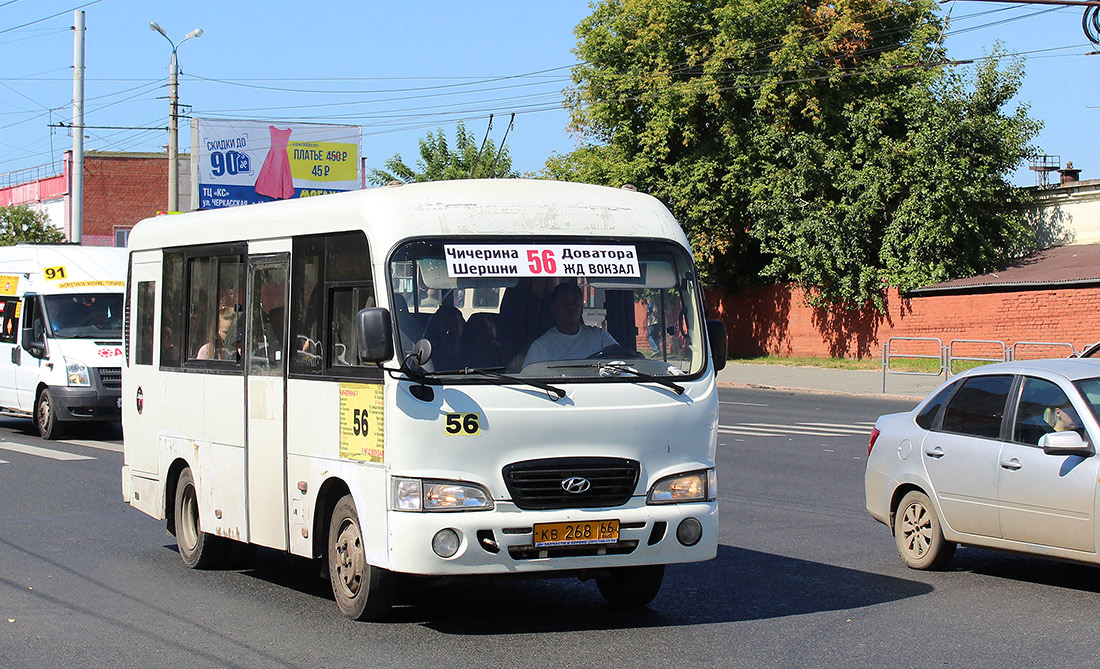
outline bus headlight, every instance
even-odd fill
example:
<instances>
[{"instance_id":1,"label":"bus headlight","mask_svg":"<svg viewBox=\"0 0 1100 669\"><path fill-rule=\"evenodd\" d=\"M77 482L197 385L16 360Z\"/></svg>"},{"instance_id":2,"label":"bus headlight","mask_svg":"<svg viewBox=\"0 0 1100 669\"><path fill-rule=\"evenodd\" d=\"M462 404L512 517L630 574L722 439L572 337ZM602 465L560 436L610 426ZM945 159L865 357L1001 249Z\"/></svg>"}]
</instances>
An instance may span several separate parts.
<instances>
[{"instance_id":1,"label":"bus headlight","mask_svg":"<svg viewBox=\"0 0 1100 669\"><path fill-rule=\"evenodd\" d=\"M712 501L716 498L716 472L714 468L665 477L653 485L647 497L647 504L663 504L689 502Z\"/></svg>"},{"instance_id":2,"label":"bus headlight","mask_svg":"<svg viewBox=\"0 0 1100 669\"><path fill-rule=\"evenodd\" d=\"M90 386L90 376L87 366L80 362L75 360L70 360L66 359L66 365L68 384L70 386Z\"/></svg>"},{"instance_id":3,"label":"bus headlight","mask_svg":"<svg viewBox=\"0 0 1100 669\"><path fill-rule=\"evenodd\" d=\"M415 479L394 477L393 490L394 494L393 509L400 511L465 511L488 510L493 508L493 503L487 491L480 486L465 482Z\"/></svg>"}]
</instances>

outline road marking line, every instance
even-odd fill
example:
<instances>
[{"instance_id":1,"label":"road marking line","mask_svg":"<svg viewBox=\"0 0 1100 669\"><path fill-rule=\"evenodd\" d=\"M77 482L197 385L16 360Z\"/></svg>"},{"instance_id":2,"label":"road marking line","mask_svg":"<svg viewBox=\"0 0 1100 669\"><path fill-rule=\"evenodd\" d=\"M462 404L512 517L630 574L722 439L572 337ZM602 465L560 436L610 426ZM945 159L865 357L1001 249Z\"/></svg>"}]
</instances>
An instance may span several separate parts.
<instances>
[{"instance_id":1,"label":"road marking line","mask_svg":"<svg viewBox=\"0 0 1100 669\"><path fill-rule=\"evenodd\" d=\"M785 436L783 433L772 433L746 430L725 429L727 430L720 430L720 434L727 434L747 436L774 437Z\"/></svg>"},{"instance_id":2,"label":"road marking line","mask_svg":"<svg viewBox=\"0 0 1100 669\"><path fill-rule=\"evenodd\" d=\"M9 462L8 461L0 460L0 464L9 464Z\"/></svg>"},{"instance_id":3,"label":"road marking line","mask_svg":"<svg viewBox=\"0 0 1100 669\"><path fill-rule=\"evenodd\" d=\"M843 425L839 424L827 423L801 422L798 425L829 427L833 428L842 427L853 429L857 426L873 427L874 423L859 422Z\"/></svg>"},{"instance_id":4,"label":"road marking line","mask_svg":"<svg viewBox=\"0 0 1100 669\"><path fill-rule=\"evenodd\" d=\"M759 403L746 402L728 401L720 401L719 404L722 405L752 406L759 407L765 407L770 405Z\"/></svg>"},{"instance_id":5,"label":"road marking line","mask_svg":"<svg viewBox=\"0 0 1100 669\"><path fill-rule=\"evenodd\" d=\"M0 441L0 449L16 452L24 454L64 461L87 460L92 460L97 458L33 446L14 442Z\"/></svg>"},{"instance_id":6,"label":"road marking line","mask_svg":"<svg viewBox=\"0 0 1100 669\"><path fill-rule=\"evenodd\" d=\"M742 423L729 426L719 426L727 428L741 428L788 434L792 433L799 434L809 434L839 436L844 436L865 435L866 431L849 428L839 427L828 428L804 426L800 425L778 426L771 425L764 423Z\"/></svg>"},{"instance_id":7,"label":"road marking line","mask_svg":"<svg viewBox=\"0 0 1100 669\"><path fill-rule=\"evenodd\" d=\"M124 451L122 444L117 444L106 442L87 440L63 440L58 443L70 444L71 445L121 453Z\"/></svg>"}]
</instances>

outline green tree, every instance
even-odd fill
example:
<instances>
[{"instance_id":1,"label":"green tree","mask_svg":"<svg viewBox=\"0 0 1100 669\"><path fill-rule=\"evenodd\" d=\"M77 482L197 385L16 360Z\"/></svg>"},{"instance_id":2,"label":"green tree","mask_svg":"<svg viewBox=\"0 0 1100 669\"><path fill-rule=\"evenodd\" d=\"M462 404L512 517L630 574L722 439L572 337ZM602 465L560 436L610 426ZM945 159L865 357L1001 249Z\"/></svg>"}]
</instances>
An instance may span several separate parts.
<instances>
[{"instance_id":1,"label":"green tree","mask_svg":"<svg viewBox=\"0 0 1100 669\"><path fill-rule=\"evenodd\" d=\"M5 207L0 207L0 245L11 245L21 242L34 242L57 243L65 242L66 238L63 232L54 227L49 221L48 215L44 212L36 211L25 205L16 205Z\"/></svg>"},{"instance_id":2,"label":"green tree","mask_svg":"<svg viewBox=\"0 0 1100 669\"><path fill-rule=\"evenodd\" d=\"M815 302L851 305L880 301L887 282L903 288L992 268L1022 246L1023 218L1011 212L1021 193L1006 182L1007 173L1032 151L1030 142L1040 128L1021 107L1009 116L1001 112L1019 86L1022 69L1016 65L1000 70L995 57L981 65L972 81L947 65L936 42L941 26L929 0L603 0L577 28L579 58L568 100L574 129L588 144L569 155L551 157L544 175L617 185L628 181L666 201L684 227L709 278L734 288L761 275L771 280L792 280L809 289Z\"/></svg>"},{"instance_id":3,"label":"green tree","mask_svg":"<svg viewBox=\"0 0 1100 669\"><path fill-rule=\"evenodd\" d=\"M443 130L439 129L419 141L419 158L416 162L416 169L409 166L398 153L386 161L384 170L372 169L367 178L370 183L381 186L396 181L404 183L473 178L513 178L519 175L511 170L511 160L507 147L498 150L492 140L487 140L482 151L480 142L474 134L466 130L464 123L460 121L457 125L454 149L450 146Z\"/></svg>"}]
</instances>

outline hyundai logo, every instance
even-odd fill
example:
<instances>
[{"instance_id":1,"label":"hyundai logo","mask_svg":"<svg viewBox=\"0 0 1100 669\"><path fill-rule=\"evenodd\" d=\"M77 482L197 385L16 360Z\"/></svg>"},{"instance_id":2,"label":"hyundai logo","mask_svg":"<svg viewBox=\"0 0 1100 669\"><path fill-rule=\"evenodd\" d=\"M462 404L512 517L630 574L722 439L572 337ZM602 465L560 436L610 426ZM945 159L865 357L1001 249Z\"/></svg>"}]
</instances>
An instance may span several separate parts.
<instances>
[{"instance_id":1,"label":"hyundai logo","mask_svg":"<svg viewBox=\"0 0 1100 669\"><path fill-rule=\"evenodd\" d=\"M562 489L567 492L573 494L580 494L590 490L591 484L589 480L585 478L576 476L562 480L561 485Z\"/></svg>"}]
</instances>

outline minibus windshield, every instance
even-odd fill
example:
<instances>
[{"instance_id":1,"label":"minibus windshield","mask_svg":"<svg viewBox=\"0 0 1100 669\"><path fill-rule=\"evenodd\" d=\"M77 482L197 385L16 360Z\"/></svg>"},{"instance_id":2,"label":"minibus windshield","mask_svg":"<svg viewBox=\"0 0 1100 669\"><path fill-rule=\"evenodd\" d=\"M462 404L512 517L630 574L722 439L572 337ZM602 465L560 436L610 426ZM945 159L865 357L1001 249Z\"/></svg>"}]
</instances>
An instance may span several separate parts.
<instances>
[{"instance_id":1,"label":"minibus windshield","mask_svg":"<svg viewBox=\"0 0 1100 669\"><path fill-rule=\"evenodd\" d=\"M53 338L91 338L122 339L122 310L123 296L119 293L84 293L76 295L44 295L45 307Z\"/></svg>"},{"instance_id":2,"label":"minibus windshield","mask_svg":"<svg viewBox=\"0 0 1100 669\"><path fill-rule=\"evenodd\" d=\"M584 379L640 382L699 374L705 365L702 319L694 270L687 252L675 243L660 241L595 241L556 240L544 243L496 239L489 241L416 240L398 247L389 265L398 342L404 357L410 355L416 342L427 339L432 354L421 370L429 375L470 377L474 370L494 371L523 379Z\"/></svg>"}]
</instances>

